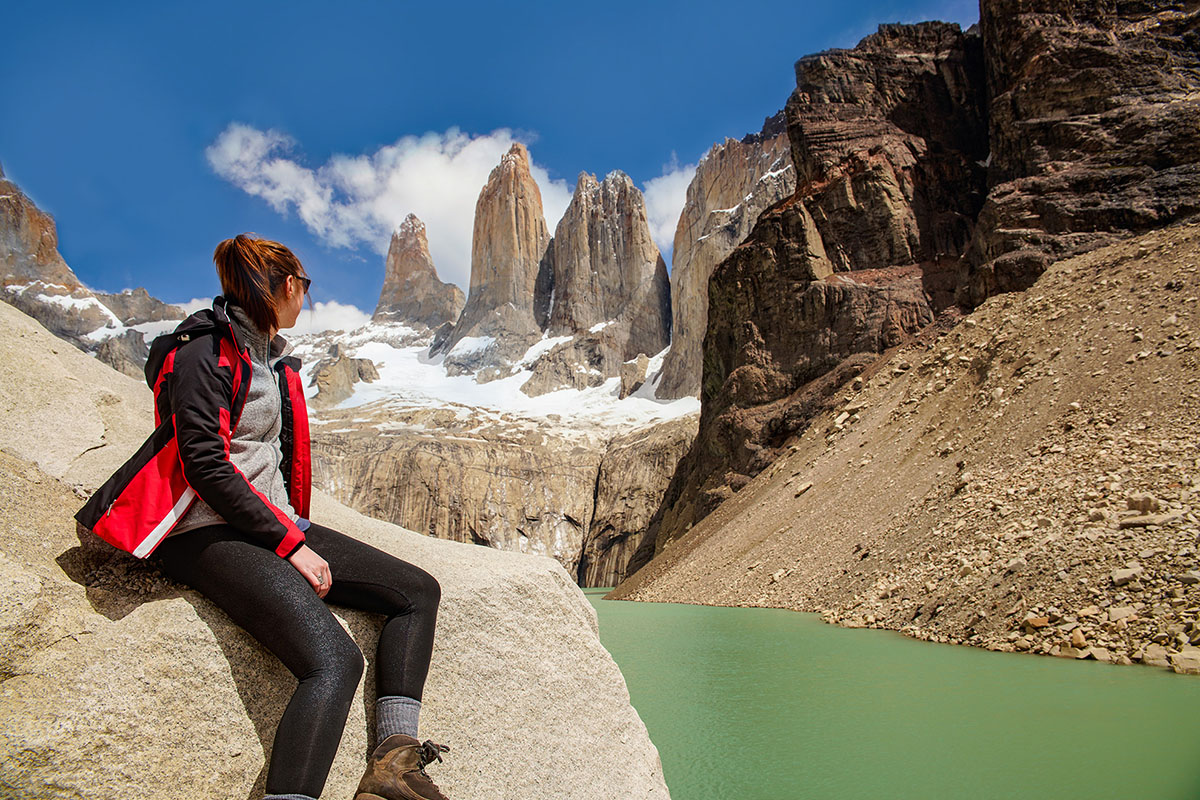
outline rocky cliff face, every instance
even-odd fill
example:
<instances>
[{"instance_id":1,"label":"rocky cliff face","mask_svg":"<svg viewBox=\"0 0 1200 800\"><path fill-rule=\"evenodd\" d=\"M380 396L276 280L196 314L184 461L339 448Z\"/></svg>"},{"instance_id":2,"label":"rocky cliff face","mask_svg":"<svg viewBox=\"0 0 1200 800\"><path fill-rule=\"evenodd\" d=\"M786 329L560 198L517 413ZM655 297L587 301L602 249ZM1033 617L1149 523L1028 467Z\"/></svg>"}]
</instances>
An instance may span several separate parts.
<instances>
[{"instance_id":1,"label":"rocky cliff face","mask_svg":"<svg viewBox=\"0 0 1200 800\"><path fill-rule=\"evenodd\" d=\"M618 436L608 443L598 466L592 518L584 537L575 573L579 584L586 587L615 586L630 573L629 564L647 532L649 525L681 457L687 452L696 433L697 417L689 416Z\"/></svg>"},{"instance_id":2,"label":"rocky cliff face","mask_svg":"<svg viewBox=\"0 0 1200 800\"><path fill-rule=\"evenodd\" d=\"M595 478L601 443L548 433L532 425L463 408L423 408L411 409L359 407L325 414L312 424L314 481L343 502L368 516L393 522L437 538L490 546L499 549L549 556L573 573L592 512Z\"/></svg>"},{"instance_id":3,"label":"rocky cliff face","mask_svg":"<svg viewBox=\"0 0 1200 800\"><path fill-rule=\"evenodd\" d=\"M677 463L694 435L695 416L661 423L613 438L611 431L529 419L469 407L405 407L393 402L324 412L312 420L314 482L357 511L439 538L552 557L585 586L611 585L621 579Z\"/></svg>"},{"instance_id":4,"label":"rocky cliff face","mask_svg":"<svg viewBox=\"0 0 1200 800\"><path fill-rule=\"evenodd\" d=\"M438 277L430 254L424 225L414 214L409 214L393 233L385 263L385 276L379 300L372 319L378 322L401 322L434 329L448 322L453 323L458 317L465 303L463 292L452 284L443 283Z\"/></svg>"},{"instance_id":5,"label":"rocky cliff face","mask_svg":"<svg viewBox=\"0 0 1200 800\"><path fill-rule=\"evenodd\" d=\"M11 181L0 179L0 269L4 286L39 281L60 286L69 291L81 287L80 283L58 252L56 226L52 217L41 210Z\"/></svg>"},{"instance_id":6,"label":"rocky cliff face","mask_svg":"<svg viewBox=\"0 0 1200 800\"><path fill-rule=\"evenodd\" d=\"M179 307L165 303L150 295L145 288L128 289L118 293L93 292L94 296L110 310L125 326L182 319L184 315Z\"/></svg>"},{"instance_id":7,"label":"rocky cliff face","mask_svg":"<svg viewBox=\"0 0 1200 800\"><path fill-rule=\"evenodd\" d=\"M853 50L818 54L796 62L797 88L785 108L797 182L796 194L764 212L751 235L712 273L699 433L670 487L635 562L686 530L777 460L828 406L841 385L864 370L883 369L875 354L900 345L942 309L952 323L957 302L969 307L998 292L1027 288L1052 260L1197 212L1195 179L1200 173L1196 35L1200 9L1180 2L1096 4L1060 0L984 0L979 36L942 23L883 27ZM904 360L885 368L900 376L909 366Z\"/></svg>"},{"instance_id":8,"label":"rocky cliff face","mask_svg":"<svg viewBox=\"0 0 1200 800\"><path fill-rule=\"evenodd\" d=\"M764 209L795 192L795 179L783 111L768 119L761 132L714 145L698 164L696 173L688 187L686 200L675 232L671 274L672 321L670 349L665 358L656 394L664 399L698 395L702 370L702 341L707 324L708 282L713 269L747 236Z\"/></svg>"},{"instance_id":9,"label":"rocky cliff face","mask_svg":"<svg viewBox=\"0 0 1200 800\"><path fill-rule=\"evenodd\" d=\"M278 661L199 594L164 579L152 565L120 553L89 535L80 537L71 515L85 496L133 453L153 427L149 389L72 349L14 309L0 303L0 386L6 423L0 426L0 632L0 680L0 796L178 799L183 785L215 797L260 797L275 730L295 682ZM623 677L597 637L595 612L564 570L552 560L438 541L356 514L318 491L312 518L429 570L442 585L437 638L422 711L422 731L454 748L433 774L448 796L498 800L512 796L668 798L657 753L629 700ZM375 688L370 668L354 702L326 788L326 796L351 797L369 751ZM334 608L361 650L373 654L380 626L377 615Z\"/></svg>"},{"instance_id":10,"label":"rocky cliff face","mask_svg":"<svg viewBox=\"0 0 1200 800\"><path fill-rule=\"evenodd\" d=\"M0 183L0 284L3 290L3 299L37 318L52 331L80 347L85 347L83 337L95 330L120 323L119 319L82 284L58 253L56 225L52 217L38 208L14 183L3 179Z\"/></svg>"},{"instance_id":11,"label":"rocky cliff face","mask_svg":"<svg viewBox=\"0 0 1200 800\"><path fill-rule=\"evenodd\" d=\"M577 334L543 340L551 346L546 352L537 356L529 366L531 374L520 389L531 397L562 389L579 390L601 386L609 378L620 373L623 363L620 354L621 348L628 339L604 328Z\"/></svg>"},{"instance_id":12,"label":"rocky cliff face","mask_svg":"<svg viewBox=\"0 0 1200 800\"><path fill-rule=\"evenodd\" d=\"M445 353L445 363L451 374L474 373L482 382L509 374L513 364L542 335L532 309L538 272L550 238L544 218L540 192L531 174L528 150L517 142L492 172L477 201L473 230L471 283L466 304L452 332L440 344L439 352Z\"/></svg>"},{"instance_id":13,"label":"rocky cliff face","mask_svg":"<svg viewBox=\"0 0 1200 800\"><path fill-rule=\"evenodd\" d=\"M984 122L982 111L982 51L977 37L964 35L954 24L925 23L913 26L884 26L853 50L826 52L796 62L797 87L785 109L797 186L795 194L762 213L750 236L715 269L708 286L708 325L703 346L702 416L696 441L675 475L634 564L641 564L717 506L771 462L788 437L800 430L839 380L853 376L867 358L897 344L932 320L938 297L948 302L954 291L938 291L944 271L939 262L965 250L983 194Z\"/></svg>"},{"instance_id":14,"label":"rocky cliff face","mask_svg":"<svg viewBox=\"0 0 1200 800\"><path fill-rule=\"evenodd\" d=\"M981 26L986 53L990 121L989 194L964 265L959 298L972 306L995 292L1028 288L1051 261L1200 212L1200 52L1196 40L1200 9L1187 2L1094 3L1081 0L987 0L981 4Z\"/></svg>"},{"instance_id":15,"label":"rocky cliff face","mask_svg":"<svg viewBox=\"0 0 1200 800\"><path fill-rule=\"evenodd\" d=\"M797 86L786 106L788 132L797 174L798 192L820 235L832 269L838 272L919 263L932 267L930 280L944 271L966 248L986 190L983 163L987 157L982 44L978 35L963 34L956 25L933 22L914 25L884 25L852 50L827 52L803 58L795 64ZM936 306L945 306L953 297L935 297Z\"/></svg>"},{"instance_id":16,"label":"rocky cliff face","mask_svg":"<svg viewBox=\"0 0 1200 800\"><path fill-rule=\"evenodd\" d=\"M127 290L118 294L95 293L83 285L58 253L56 226L52 217L40 209L12 182L0 179L0 298L37 319L52 332L86 352L94 353L103 361L116 369L134 377L140 377L148 349L141 332L128 330L130 326L184 317L182 310L153 298L143 289Z\"/></svg>"}]
</instances>

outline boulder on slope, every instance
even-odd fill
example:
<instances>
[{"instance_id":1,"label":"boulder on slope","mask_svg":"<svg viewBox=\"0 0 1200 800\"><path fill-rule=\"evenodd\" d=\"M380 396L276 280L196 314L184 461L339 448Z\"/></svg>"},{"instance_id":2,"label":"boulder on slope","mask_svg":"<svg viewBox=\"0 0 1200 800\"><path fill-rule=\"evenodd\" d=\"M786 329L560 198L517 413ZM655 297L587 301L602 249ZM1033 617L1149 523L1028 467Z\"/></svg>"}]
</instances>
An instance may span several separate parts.
<instances>
[{"instance_id":1,"label":"boulder on slope","mask_svg":"<svg viewBox=\"0 0 1200 800\"><path fill-rule=\"evenodd\" d=\"M151 566L113 550L87 534L79 539L71 515L86 495L133 451L151 427L149 390L61 342L16 309L0 304L0 410L0 574L7 589L0 598L0 632L6 643L0 666L0 796L177 799L180 788L208 797L243 797L261 794L274 729L295 683L278 661L199 595L166 580ZM571 798L668 797L656 751L631 705L621 674L597 638L595 614L565 571L554 561L426 538L387 523L365 518L318 493L313 517L426 568L442 582L443 597L421 731L455 748L434 776L450 797L498 798L532 795ZM374 688L370 669L352 711L324 794L350 796L368 751ZM338 616L370 659L381 620L374 615L337 608Z\"/></svg>"},{"instance_id":2,"label":"boulder on slope","mask_svg":"<svg viewBox=\"0 0 1200 800\"><path fill-rule=\"evenodd\" d=\"M316 407L326 407L334 405L352 396L354 391L354 384L360 382L372 382L379 379L379 374L373 362L369 359L352 357L347 354L344 347L339 343L331 346L327 352L327 357L313 365L311 384L318 388L318 392L311 402Z\"/></svg>"}]
</instances>

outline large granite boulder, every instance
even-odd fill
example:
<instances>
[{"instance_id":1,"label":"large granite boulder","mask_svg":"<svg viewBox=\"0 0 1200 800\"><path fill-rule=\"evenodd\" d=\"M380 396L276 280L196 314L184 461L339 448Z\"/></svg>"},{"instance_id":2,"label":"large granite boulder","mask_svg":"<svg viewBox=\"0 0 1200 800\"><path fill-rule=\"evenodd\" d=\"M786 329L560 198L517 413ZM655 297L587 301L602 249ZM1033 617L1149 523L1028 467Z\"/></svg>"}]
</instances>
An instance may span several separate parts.
<instances>
[{"instance_id":1,"label":"large granite boulder","mask_svg":"<svg viewBox=\"0 0 1200 800\"><path fill-rule=\"evenodd\" d=\"M177 799L181 792L212 797L260 797L273 733L295 681L275 659L199 595L164 579L153 567L114 551L88 535L79 538L71 515L88 493L135 449L152 426L149 393L145 386L62 344L31 319L0 304L0 409L0 581L0 633L6 642L0 661L0 796ZM430 570L444 589L421 730L454 748L435 776L449 796L494 799L533 795L569 798L668 797L656 752L631 705L622 677L596 636L596 616L567 573L552 560L435 540L363 517L318 492L313 517ZM326 796L350 797L368 752L374 689L368 669L326 787ZM334 609L365 654L373 653L380 619L367 613Z\"/></svg>"}]
</instances>

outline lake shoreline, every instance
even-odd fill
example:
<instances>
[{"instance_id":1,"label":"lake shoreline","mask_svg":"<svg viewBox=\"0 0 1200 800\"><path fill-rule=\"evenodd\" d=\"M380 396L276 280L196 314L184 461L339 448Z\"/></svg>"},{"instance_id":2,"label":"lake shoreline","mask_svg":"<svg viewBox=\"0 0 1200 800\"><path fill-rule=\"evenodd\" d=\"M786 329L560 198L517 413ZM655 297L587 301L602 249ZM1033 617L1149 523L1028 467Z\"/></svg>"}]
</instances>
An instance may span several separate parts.
<instances>
[{"instance_id":1,"label":"lake shoreline","mask_svg":"<svg viewBox=\"0 0 1200 800\"><path fill-rule=\"evenodd\" d=\"M863 629L816 623L821 617L810 612L780 614L787 609L653 602L615 603L591 589L584 590L598 615L601 639L625 675L631 698L661 756L673 800L717 800L724 797L857 798L888 796L900 800L970 795L977 800L1011 799L1016 784L1022 797L1060 800L1090 797L1096 785L1110 786L1113 795L1195 798L1200 781L1195 755L1200 749L1200 721L1186 711L1200 698L1200 683L1166 678L1161 672L1069 665L1060 659L1008 659L973 648L928 648L909 643L909 636L872 636ZM731 760L730 741L738 742Z\"/></svg>"}]
</instances>

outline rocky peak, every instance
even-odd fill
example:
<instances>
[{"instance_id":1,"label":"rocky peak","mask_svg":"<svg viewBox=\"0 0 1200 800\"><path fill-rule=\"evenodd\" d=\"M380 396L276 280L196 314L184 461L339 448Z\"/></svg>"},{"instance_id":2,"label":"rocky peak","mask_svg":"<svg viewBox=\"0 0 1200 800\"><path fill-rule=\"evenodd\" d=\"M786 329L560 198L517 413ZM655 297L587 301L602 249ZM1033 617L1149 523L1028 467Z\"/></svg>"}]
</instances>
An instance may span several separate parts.
<instances>
[{"instance_id":1,"label":"rocky peak","mask_svg":"<svg viewBox=\"0 0 1200 800\"><path fill-rule=\"evenodd\" d=\"M782 134L786 134L786 115L782 109L770 117L765 118L761 131L746 134L740 141L744 146L774 139Z\"/></svg>"},{"instance_id":2,"label":"rocky peak","mask_svg":"<svg viewBox=\"0 0 1200 800\"><path fill-rule=\"evenodd\" d=\"M569 337L542 354L532 366L532 375L521 390L533 396L562 388L584 388L598 386L622 373L624 363L641 355L654 355L666 347L670 338L670 286L664 261L651 237L642 194L624 172L614 170L602 182L586 172L580 174L571 203L559 223L541 266L535 290L535 315L549 337Z\"/></svg>"},{"instance_id":3,"label":"rocky peak","mask_svg":"<svg viewBox=\"0 0 1200 800\"><path fill-rule=\"evenodd\" d=\"M62 258L57 249L57 233L54 218L40 209L11 181L4 179L0 181L0 281L4 286L40 281L58 286L68 291L81 287L81 283Z\"/></svg>"},{"instance_id":4,"label":"rocky peak","mask_svg":"<svg viewBox=\"0 0 1200 800\"><path fill-rule=\"evenodd\" d=\"M675 232L671 274L672 320L671 348L664 361L656 396L664 399L698 395L701 376L701 346L707 323L709 277L716 266L748 235L763 210L795 191L795 180L784 114L782 110L765 121L762 131L716 144L703 157L687 190L686 200Z\"/></svg>"},{"instance_id":5,"label":"rocky peak","mask_svg":"<svg viewBox=\"0 0 1200 800\"><path fill-rule=\"evenodd\" d=\"M618 169L599 182L593 174L581 173L571 202L555 232L553 243L553 266L547 330L550 336L573 335L599 326L624 325L617 344L623 361L644 353L652 356L668 345L670 325L670 294L665 264L651 236L643 197L629 176Z\"/></svg>"},{"instance_id":6,"label":"rocky peak","mask_svg":"<svg viewBox=\"0 0 1200 800\"><path fill-rule=\"evenodd\" d=\"M471 280L466 304L453 330L443 344L447 367L453 373L473 372L481 379L500 377L509 373L513 362L542 334L533 312L534 290L539 268L550 238L544 217L540 192L530 172L530 157L524 145L515 142L491 173L478 198L474 221ZM456 348L465 339L472 340L456 354Z\"/></svg>"},{"instance_id":7,"label":"rocky peak","mask_svg":"<svg viewBox=\"0 0 1200 800\"><path fill-rule=\"evenodd\" d=\"M410 212L393 233L385 263L385 276L378 304L373 316L373 321L393 321L422 325L428 328L435 328L447 322L453 322L462 310L465 299L460 289L452 284L443 283L438 277L429 250L425 224Z\"/></svg>"},{"instance_id":8,"label":"rocky peak","mask_svg":"<svg viewBox=\"0 0 1200 800\"><path fill-rule=\"evenodd\" d=\"M417 241L426 244L424 251L428 251L425 225L415 214L409 213L395 230L393 240L398 236L403 239Z\"/></svg>"},{"instance_id":9,"label":"rocky peak","mask_svg":"<svg viewBox=\"0 0 1200 800\"><path fill-rule=\"evenodd\" d=\"M116 293L95 292L94 296L113 312L124 325L136 325L148 322L183 319L186 315L181 308L165 303L150 295L144 287L132 288Z\"/></svg>"},{"instance_id":10,"label":"rocky peak","mask_svg":"<svg viewBox=\"0 0 1200 800\"><path fill-rule=\"evenodd\" d=\"M95 293L83 285L58 252L56 226L52 216L41 210L11 181L0 179L0 298L37 320L53 333L120 371L140 379L148 348L141 333L125 327L152 321L183 318L183 311L153 298L142 288L114 294Z\"/></svg>"}]
</instances>

